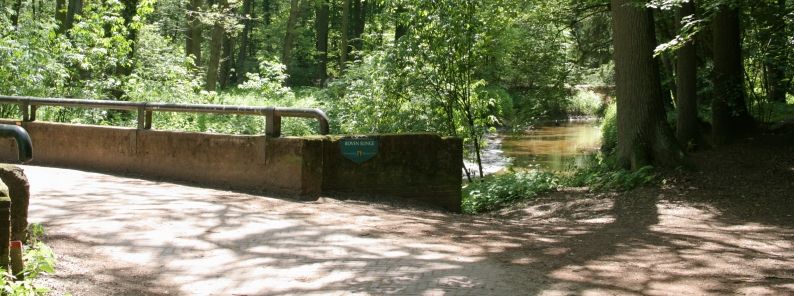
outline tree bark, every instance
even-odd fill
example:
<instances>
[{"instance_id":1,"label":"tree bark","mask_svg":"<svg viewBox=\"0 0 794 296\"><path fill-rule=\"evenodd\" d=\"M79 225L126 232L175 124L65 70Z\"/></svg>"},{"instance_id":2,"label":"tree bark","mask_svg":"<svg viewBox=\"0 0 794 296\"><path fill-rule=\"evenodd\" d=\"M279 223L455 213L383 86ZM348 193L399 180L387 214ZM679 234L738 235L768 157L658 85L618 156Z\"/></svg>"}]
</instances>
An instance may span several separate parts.
<instances>
[{"instance_id":1,"label":"tree bark","mask_svg":"<svg viewBox=\"0 0 794 296\"><path fill-rule=\"evenodd\" d=\"M249 36L253 27L252 15L253 9L253 0L244 0L243 5L244 27L240 37L239 47L236 66L236 77L235 82L240 83L245 77L245 75L248 71L247 63L248 65Z\"/></svg>"},{"instance_id":2,"label":"tree bark","mask_svg":"<svg viewBox=\"0 0 794 296\"><path fill-rule=\"evenodd\" d=\"M712 20L713 47L713 61L714 65L713 74L714 97L712 101L712 130L713 142L718 145L726 144L738 137L748 134L755 130L755 124L747 109L745 100L744 77L744 69L741 51L741 34L739 10L725 5L720 5Z\"/></svg>"},{"instance_id":3,"label":"tree bark","mask_svg":"<svg viewBox=\"0 0 794 296\"><path fill-rule=\"evenodd\" d=\"M327 78L328 41L329 31L329 23L330 5L328 0L320 0L316 8L315 28L316 36L316 50L318 55L317 58L316 72L315 76L316 84L320 86L324 85Z\"/></svg>"},{"instance_id":4,"label":"tree bark","mask_svg":"<svg viewBox=\"0 0 794 296\"><path fill-rule=\"evenodd\" d=\"M186 15L186 39L185 51L188 56L192 56L195 65L197 66L201 64L201 43L203 42L202 31L202 25L197 15L199 12L202 5L202 0L190 0L188 4Z\"/></svg>"},{"instance_id":5,"label":"tree bark","mask_svg":"<svg viewBox=\"0 0 794 296\"><path fill-rule=\"evenodd\" d=\"M348 60L349 46L350 27L351 5L351 0L344 0L341 19L342 19L341 29L340 45L339 49L340 53L340 72L345 72L346 64Z\"/></svg>"},{"instance_id":6,"label":"tree bark","mask_svg":"<svg viewBox=\"0 0 794 296\"><path fill-rule=\"evenodd\" d=\"M225 32L223 25L221 21L217 21L214 25L210 42L210 53L207 69L205 90L209 91L215 91L217 86L219 68ZM225 11L227 7L227 0L219 0L219 6L221 11Z\"/></svg>"},{"instance_id":7,"label":"tree bark","mask_svg":"<svg viewBox=\"0 0 794 296\"><path fill-rule=\"evenodd\" d=\"M74 23L75 16L80 14L82 11L82 0L69 0L69 4L67 10L64 23L61 28L61 33L66 32L71 29Z\"/></svg>"},{"instance_id":8,"label":"tree bark","mask_svg":"<svg viewBox=\"0 0 794 296\"><path fill-rule=\"evenodd\" d=\"M353 0L353 3L351 15L352 32L351 37L351 51L358 51L363 49L363 41L362 37L364 32L366 23L367 7L367 3L360 0Z\"/></svg>"},{"instance_id":9,"label":"tree bark","mask_svg":"<svg viewBox=\"0 0 794 296\"><path fill-rule=\"evenodd\" d=\"M785 81L788 64L788 53L789 49L786 38L788 38L785 21L786 7L785 0L777 0L776 3L767 3L763 4L762 29L761 36L766 40L761 40L770 45L766 51L764 60L765 78L765 87L767 95L770 101L781 102L786 102L786 91L789 84Z\"/></svg>"},{"instance_id":10,"label":"tree bark","mask_svg":"<svg viewBox=\"0 0 794 296\"><path fill-rule=\"evenodd\" d=\"M273 3L269 0L263 0L263 7L262 5L263 11L263 22L265 26L269 26L271 24L272 12L274 10Z\"/></svg>"},{"instance_id":11,"label":"tree bark","mask_svg":"<svg viewBox=\"0 0 794 296\"><path fill-rule=\"evenodd\" d=\"M647 165L666 166L674 166L682 161L683 155L665 118L657 60L653 59L653 52L656 45L652 12L648 9L636 6L632 0L612 0L615 69L616 73L618 143L617 152L618 164L622 167L635 170Z\"/></svg>"},{"instance_id":12,"label":"tree bark","mask_svg":"<svg viewBox=\"0 0 794 296\"><path fill-rule=\"evenodd\" d=\"M695 45L693 41L689 41L681 48L676 53L677 57L675 71L676 69L677 119L676 132L677 138L680 144L686 147L700 145L700 135L698 129L697 104L697 54ZM695 14L695 7L694 3L690 1L682 4L682 7L677 10L677 18L680 22L684 17Z\"/></svg>"},{"instance_id":13,"label":"tree bark","mask_svg":"<svg viewBox=\"0 0 794 296\"><path fill-rule=\"evenodd\" d=\"M407 34L408 28L403 19L403 15L406 13L406 9L401 4L396 10L395 23L395 27L394 44L398 43L399 39Z\"/></svg>"},{"instance_id":14,"label":"tree bark","mask_svg":"<svg viewBox=\"0 0 794 296\"><path fill-rule=\"evenodd\" d=\"M62 27L64 26L66 19L66 7L65 9L66 1L64 0L56 0L55 17L59 27L58 31L60 32Z\"/></svg>"},{"instance_id":15,"label":"tree bark","mask_svg":"<svg viewBox=\"0 0 794 296\"><path fill-rule=\"evenodd\" d=\"M18 25L20 14L21 12L22 0L17 0L13 2L13 6L12 7L13 13L11 16L12 26L17 27Z\"/></svg>"},{"instance_id":16,"label":"tree bark","mask_svg":"<svg viewBox=\"0 0 794 296\"><path fill-rule=\"evenodd\" d=\"M219 82L219 86L222 90L227 88L230 80L234 74L232 71L232 66L234 62L233 50L234 48L234 38L233 38L225 34L223 44L222 57L220 63Z\"/></svg>"},{"instance_id":17,"label":"tree bark","mask_svg":"<svg viewBox=\"0 0 794 296\"><path fill-rule=\"evenodd\" d=\"M300 0L291 0L290 5L290 11L289 15L282 49L281 62L289 69L290 67L291 58L295 35L295 30L301 10ZM289 74L289 70L287 71ZM307 1L309 0L302 0Z\"/></svg>"}]
</instances>

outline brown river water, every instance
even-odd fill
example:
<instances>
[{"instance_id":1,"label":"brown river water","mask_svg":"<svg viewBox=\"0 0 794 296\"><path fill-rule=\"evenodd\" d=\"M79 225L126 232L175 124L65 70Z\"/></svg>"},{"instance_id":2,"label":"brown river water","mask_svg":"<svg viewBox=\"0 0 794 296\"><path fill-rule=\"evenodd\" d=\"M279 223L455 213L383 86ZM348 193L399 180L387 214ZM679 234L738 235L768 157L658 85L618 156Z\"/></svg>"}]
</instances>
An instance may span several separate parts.
<instances>
[{"instance_id":1,"label":"brown river water","mask_svg":"<svg viewBox=\"0 0 794 296\"><path fill-rule=\"evenodd\" d=\"M517 133L505 133L495 134L488 137L488 145L483 152L484 174L491 174L511 168L516 170L529 169L537 169L545 171L564 171L583 164L588 156L597 152L601 144L601 134L598 122L594 121L571 121L539 126ZM476 163L467 162L467 168L476 170Z\"/></svg>"}]
</instances>

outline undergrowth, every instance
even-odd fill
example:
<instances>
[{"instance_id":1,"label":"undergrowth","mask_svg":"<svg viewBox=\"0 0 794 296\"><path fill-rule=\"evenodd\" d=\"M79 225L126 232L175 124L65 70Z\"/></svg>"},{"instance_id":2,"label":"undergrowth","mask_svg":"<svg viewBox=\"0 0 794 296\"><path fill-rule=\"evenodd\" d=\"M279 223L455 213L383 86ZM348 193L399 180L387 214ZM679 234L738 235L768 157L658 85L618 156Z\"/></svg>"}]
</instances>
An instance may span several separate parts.
<instances>
[{"instance_id":1,"label":"undergrowth","mask_svg":"<svg viewBox=\"0 0 794 296\"><path fill-rule=\"evenodd\" d=\"M37 287L34 283L38 276L44 273L54 273L55 259L53 251L39 239L44 235L43 226L37 224L30 224L28 231L28 245L24 251L23 259L25 263L23 272L24 280L15 280L15 276L0 267L0 295L17 296L29 296L46 295L49 293L49 289L42 287Z\"/></svg>"}]
</instances>

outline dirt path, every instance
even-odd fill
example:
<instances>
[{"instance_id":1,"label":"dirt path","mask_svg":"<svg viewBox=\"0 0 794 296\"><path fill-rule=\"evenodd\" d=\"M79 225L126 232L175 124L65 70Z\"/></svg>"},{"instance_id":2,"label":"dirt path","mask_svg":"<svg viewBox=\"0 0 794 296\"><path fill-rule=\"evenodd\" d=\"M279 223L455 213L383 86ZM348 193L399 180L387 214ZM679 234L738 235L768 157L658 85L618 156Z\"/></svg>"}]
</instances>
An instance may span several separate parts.
<instances>
[{"instance_id":1,"label":"dirt path","mask_svg":"<svg viewBox=\"0 0 794 296\"><path fill-rule=\"evenodd\" d=\"M59 295L67 291L77 295L587 295L794 295L794 150L789 137L761 138L693 157L704 172L671 173L662 189L640 189L622 194L592 194L573 191L558 192L520 206L489 215L475 217L361 202L325 199L315 202L298 202L78 171L25 166L32 187L31 220L43 223L50 234L47 239L61 260L56 274L41 280Z\"/></svg>"}]
</instances>

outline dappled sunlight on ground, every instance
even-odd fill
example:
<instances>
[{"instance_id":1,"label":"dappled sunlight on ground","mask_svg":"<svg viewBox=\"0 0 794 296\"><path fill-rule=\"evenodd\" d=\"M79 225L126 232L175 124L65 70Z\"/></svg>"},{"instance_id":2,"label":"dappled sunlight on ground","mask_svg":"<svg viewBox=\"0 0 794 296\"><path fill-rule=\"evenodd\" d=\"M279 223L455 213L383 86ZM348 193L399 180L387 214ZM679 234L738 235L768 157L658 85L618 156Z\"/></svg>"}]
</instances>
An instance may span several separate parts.
<instances>
[{"instance_id":1,"label":"dappled sunlight on ground","mask_svg":"<svg viewBox=\"0 0 794 296\"><path fill-rule=\"evenodd\" d=\"M524 295L657 295L794 294L794 233L791 226L747 219L728 218L721 208L705 203L682 202L663 197L672 193L655 189L642 189L623 194L598 195L581 192L558 192L526 204L490 215L468 216L361 201L342 201L326 198L316 202L300 202L85 172L37 167L25 167L32 189L30 220L43 223L49 234L47 238L61 261L56 275L45 278L43 283L59 292L70 291L77 295L137 294L158 295Z\"/></svg>"}]
</instances>

